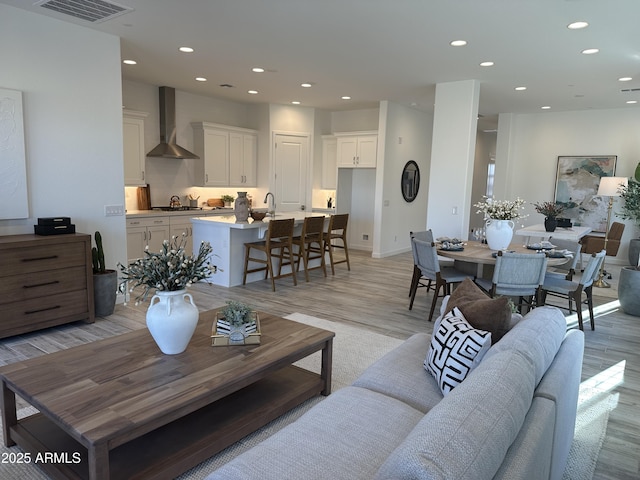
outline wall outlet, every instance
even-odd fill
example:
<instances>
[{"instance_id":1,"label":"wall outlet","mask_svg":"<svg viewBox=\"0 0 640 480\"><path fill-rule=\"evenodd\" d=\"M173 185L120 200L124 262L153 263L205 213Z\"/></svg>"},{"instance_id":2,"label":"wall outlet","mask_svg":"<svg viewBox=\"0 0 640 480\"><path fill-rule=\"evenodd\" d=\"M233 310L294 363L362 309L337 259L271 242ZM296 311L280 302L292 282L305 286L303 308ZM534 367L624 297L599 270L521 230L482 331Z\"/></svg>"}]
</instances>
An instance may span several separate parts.
<instances>
[{"instance_id":1,"label":"wall outlet","mask_svg":"<svg viewBox=\"0 0 640 480\"><path fill-rule=\"evenodd\" d=\"M125 210L123 205L105 205L104 208L104 215L107 216L122 216L125 214Z\"/></svg>"},{"instance_id":2,"label":"wall outlet","mask_svg":"<svg viewBox=\"0 0 640 480\"><path fill-rule=\"evenodd\" d=\"M368 241L369 239L369 235L367 234L363 234L362 237L363 240Z\"/></svg>"}]
</instances>

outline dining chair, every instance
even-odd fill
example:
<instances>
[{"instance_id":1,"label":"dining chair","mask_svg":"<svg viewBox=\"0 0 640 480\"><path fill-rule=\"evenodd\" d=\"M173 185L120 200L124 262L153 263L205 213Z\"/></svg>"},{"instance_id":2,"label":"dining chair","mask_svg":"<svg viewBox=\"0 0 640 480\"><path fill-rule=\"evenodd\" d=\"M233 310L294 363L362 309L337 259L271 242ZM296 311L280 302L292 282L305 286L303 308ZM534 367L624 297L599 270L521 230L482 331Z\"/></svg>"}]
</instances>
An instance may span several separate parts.
<instances>
[{"instance_id":1,"label":"dining chair","mask_svg":"<svg viewBox=\"0 0 640 480\"><path fill-rule=\"evenodd\" d=\"M597 253L603 249L606 249L606 256L615 257L618 253L619 248L621 244L621 239L625 228L625 224L618 222L613 222L606 236L606 244L604 236L590 235L586 235L579 240L582 245L582 253L589 254ZM604 265L605 261L603 259L601 276L611 278L611 274L604 270Z\"/></svg>"},{"instance_id":2,"label":"dining chair","mask_svg":"<svg viewBox=\"0 0 640 480\"><path fill-rule=\"evenodd\" d=\"M261 271L265 271L265 279L271 276L272 291L275 291L275 279L292 275L294 285L297 285L297 281L293 249L293 240L294 218L286 219L270 220L267 231L265 234L265 240L245 243L245 258L243 280L243 285L246 285L247 274ZM274 275L273 261L275 257L278 259L278 270L277 275ZM290 265L291 269L290 273L282 274L282 267L286 265ZM264 266L249 269L249 262L263 264ZM263 253L261 256L252 256L252 250L256 250Z\"/></svg>"},{"instance_id":3,"label":"dining chair","mask_svg":"<svg viewBox=\"0 0 640 480\"><path fill-rule=\"evenodd\" d=\"M350 271L350 267L349 254L347 240L347 227L349 218L349 214L335 214L330 217L328 228L324 234L324 250L329 253L332 275L335 275L335 265L341 263L346 263L349 271ZM341 260L334 260L334 248L340 248L344 250L345 258ZM340 240L341 244L335 242Z\"/></svg>"},{"instance_id":4,"label":"dining chair","mask_svg":"<svg viewBox=\"0 0 640 480\"><path fill-rule=\"evenodd\" d=\"M314 269L321 268L325 277L327 276L324 249L324 241L323 236L325 220L325 216L315 216L311 217L306 217L303 224L301 235L293 237L293 245L297 247L297 251L293 252L296 259L296 271L299 271L301 262L304 266L305 280L309 282L309 271ZM320 259L320 264L314 267L309 268L309 260Z\"/></svg>"},{"instance_id":5,"label":"dining chair","mask_svg":"<svg viewBox=\"0 0 640 480\"><path fill-rule=\"evenodd\" d=\"M547 275L555 275L560 278L564 278L567 280L572 280L575 274L577 265L580 258L582 245L576 241L563 239L559 239L551 237L548 241L554 245L556 250L565 250L571 253L572 257L565 263L551 267L547 270Z\"/></svg>"},{"instance_id":6,"label":"dining chair","mask_svg":"<svg viewBox=\"0 0 640 480\"><path fill-rule=\"evenodd\" d=\"M435 282L434 292L429 315L428 321L431 321L434 313L438 297L447 295L451 293L451 285L462 282L465 278L469 278L473 279L473 276L459 271L453 267L441 267L439 263L437 250L434 242L427 242L416 239L411 237L412 249L415 248L418 268L422 277L431 282ZM409 310L411 310L414 302L417 286L416 284L412 291ZM439 294L442 289L442 295Z\"/></svg>"},{"instance_id":7,"label":"dining chair","mask_svg":"<svg viewBox=\"0 0 640 480\"><path fill-rule=\"evenodd\" d=\"M538 305L540 300L541 287L544 281L548 261L545 253L526 253L506 252L501 250L497 252L496 261L492 279L476 278L475 283L492 297L499 296L518 297L518 311L522 314L522 307L526 304L529 308Z\"/></svg>"},{"instance_id":8,"label":"dining chair","mask_svg":"<svg viewBox=\"0 0 640 480\"><path fill-rule=\"evenodd\" d=\"M433 235L431 230L425 230L416 232L410 231L410 239L414 263L413 268L412 278L409 291L409 297L411 297L414 291L418 288L427 288L427 292L431 289L432 285L431 280L427 279L427 284L423 283L422 278L422 274L419 267L419 261L415 245L411 240L414 238L424 242L433 243Z\"/></svg>"},{"instance_id":9,"label":"dining chair","mask_svg":"<svg viewBox=\"0 0 640 480\"><path fill-rule=\"evenodd\" d=\"M582 274L580 281L578 282L552 276L545 276L541 291L541 301L544 306L546 302L547 295L562 297L568 299L568 309L571 314L573 310L573 301L576 305L576 311L578 319L579 329L583 330L582 304L586 303L588 307L590 318L591 330L595 329L593 309L592 290L593 284L599 277L599 270L607 252L603 248L600 252L592 254ZM585 302L582 301L582 293L584 292L586 296Z\"/></svg>"}]
</instances>

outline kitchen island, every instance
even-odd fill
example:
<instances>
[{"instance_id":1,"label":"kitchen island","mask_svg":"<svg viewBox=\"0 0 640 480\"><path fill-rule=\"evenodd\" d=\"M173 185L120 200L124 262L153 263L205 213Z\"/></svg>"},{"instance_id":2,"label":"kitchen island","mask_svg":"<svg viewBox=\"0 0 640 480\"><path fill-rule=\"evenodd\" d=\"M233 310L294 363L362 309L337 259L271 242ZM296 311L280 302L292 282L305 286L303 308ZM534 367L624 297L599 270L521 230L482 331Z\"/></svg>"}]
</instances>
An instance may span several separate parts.
<instances>
[{"instance_id":1,"label":"kitchen island","mask_svg":"<svg viewBox=\"0 0 640 480\"><path fill-rule=\"evenodd\" d=\"M235 215L224 215L211 217L199 217L191 218L193 229L193 242L194 254L198 251L199 246L202 241L206 241L210 243L213 249L211 263L218 267L218 271L206 280L213 284L227 287L242 285L244 268L245 250L244 243L262 240L268 228L269 217L257 223L251 219L247 222L236 222ZM305 218L311 216L322 216L322 213L297 211L293 212L277 213L276 219L294 218L295 224L294 235L299 235ZM263 272L248 274L247 283L265 279Z\"/></svg>"}]
</instances>

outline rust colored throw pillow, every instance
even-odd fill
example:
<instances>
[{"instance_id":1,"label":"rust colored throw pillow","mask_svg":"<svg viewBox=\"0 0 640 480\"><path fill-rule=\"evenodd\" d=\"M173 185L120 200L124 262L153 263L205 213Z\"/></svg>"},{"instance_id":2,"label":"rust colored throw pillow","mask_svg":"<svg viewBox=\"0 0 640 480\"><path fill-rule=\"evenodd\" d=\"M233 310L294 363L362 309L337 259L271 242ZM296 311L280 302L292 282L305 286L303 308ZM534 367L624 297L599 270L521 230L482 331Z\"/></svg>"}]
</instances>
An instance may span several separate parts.
<instances>
[{"instance_id":1,"label":"rust colored throw pillow","mask_svg":"<svg viewBox=\"0 0 640 480\"><path fill-rule=\"evenodd\" d=\"M459 309L471 326L477 329L489 331L492 337L492 345L497 342L509 331L511 319L511 310L508 304L508 297L503 297L491 298L485 293L471 280L467 278L455 288L448 301L445 314L449 312L455 307Z\"/></svg>"}]
</instances>

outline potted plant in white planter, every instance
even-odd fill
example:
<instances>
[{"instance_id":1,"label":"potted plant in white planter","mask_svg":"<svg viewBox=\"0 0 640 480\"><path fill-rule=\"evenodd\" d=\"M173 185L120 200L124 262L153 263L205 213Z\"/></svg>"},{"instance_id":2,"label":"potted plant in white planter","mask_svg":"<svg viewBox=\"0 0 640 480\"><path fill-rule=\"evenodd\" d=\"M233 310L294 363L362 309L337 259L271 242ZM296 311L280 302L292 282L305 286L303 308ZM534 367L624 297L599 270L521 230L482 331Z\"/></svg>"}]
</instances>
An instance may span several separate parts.
<instances>
[{"instance_id":1,"label":"potted plant in white planter","mask_svg":"<svg viewBox=\"0 0 640 480\"><path fill-rule=\"evenodd\" d=\"M223 202L225 207L231 207L235 199L235 197L231 195L223 195L222 194L221 199Z\"/></svg>"},{"instance_id":2,"label":"potted plant in white planter","mask_svg":"<svg viewBox=\"0 0 640 480\"><path fill-rule=\"evenodd\" d=\"M104 253L100 231L95 231L94 238L96 246L92 248L92 257L95 316L104 317L113 314L117 295L118 285L117 271L112 269L106 269Z\"/></svg>"}]
</instances>

